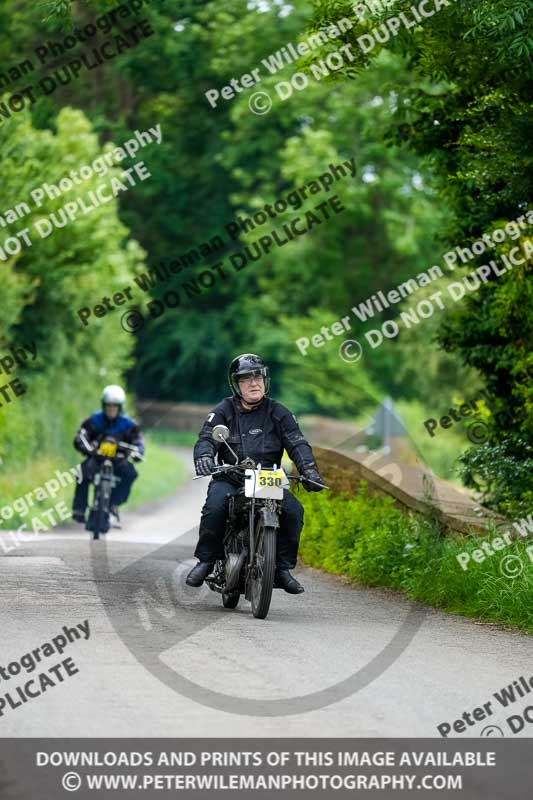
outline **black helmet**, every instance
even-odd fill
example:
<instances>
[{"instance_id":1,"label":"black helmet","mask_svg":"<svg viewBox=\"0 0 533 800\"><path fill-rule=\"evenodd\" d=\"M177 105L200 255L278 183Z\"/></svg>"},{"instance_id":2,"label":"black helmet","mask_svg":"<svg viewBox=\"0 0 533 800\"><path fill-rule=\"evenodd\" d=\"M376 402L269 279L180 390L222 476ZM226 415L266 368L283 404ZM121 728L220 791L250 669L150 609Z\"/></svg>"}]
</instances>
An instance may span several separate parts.
<instances>
[{"instance_id":1,"label":"black helmet","mask_svg":"<svg viewBox=\"0 0 533 800\"><path fill-rule=\"evenodd\" d=\"M233 395L242 398L238 382L240 378L263 375L265 386L265 394L268 394L270 383L269 371L263 359L257 355L248 353L240 355L233 359L228 370L228 381Z\"/></svg>"}]
</instances>

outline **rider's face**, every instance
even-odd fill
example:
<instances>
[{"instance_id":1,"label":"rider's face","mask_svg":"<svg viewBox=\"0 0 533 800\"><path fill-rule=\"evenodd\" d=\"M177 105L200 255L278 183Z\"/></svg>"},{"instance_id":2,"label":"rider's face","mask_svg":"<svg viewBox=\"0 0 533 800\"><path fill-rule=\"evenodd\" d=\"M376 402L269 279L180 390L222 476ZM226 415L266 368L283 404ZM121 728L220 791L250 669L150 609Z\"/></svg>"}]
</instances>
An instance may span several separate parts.
<instances>
[{"instance_id":1,"label":"rider's face","mask_svg":"<svg viewBox=\"0 0 533 800\"><path fill-rule=\"evenodd\" d=\"M239 386L243 399L246 403L253 404L257 403L265 396L265 388L263 376L252 376L254 377L249 377L239 380Z\"/></svg>"},{"instance_id":2,"label":"rider's face","mask_svg":"<svg viewBox=\"0 0 533 800\"><path fill-rule=\"evenodd\" d=\"M119 406L115 404L104 404L104 412L106 417L110 419L114 419L118 416L119 412Z\"/></svg>"}]
</instances>

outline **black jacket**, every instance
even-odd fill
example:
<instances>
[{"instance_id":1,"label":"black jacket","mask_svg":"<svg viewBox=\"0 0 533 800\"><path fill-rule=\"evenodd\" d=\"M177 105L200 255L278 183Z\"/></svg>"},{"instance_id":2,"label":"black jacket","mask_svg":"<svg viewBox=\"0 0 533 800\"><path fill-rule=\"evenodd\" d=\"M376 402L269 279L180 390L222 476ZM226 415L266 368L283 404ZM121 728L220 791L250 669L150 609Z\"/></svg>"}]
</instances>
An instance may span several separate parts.
<instances>
[{"instance_id":1,"label":"black jacket","mask_svg":"<svg viewBox=\"0 0 533 800\"><path fill-rule=\"evenodd\" d=\"M284 448L301 473L309 466L316 466L311 447L303 435L293 414L283 405L269 398L265 397L259 406L251 411L245 411L236 397L228 397L216 406L204 422L194 449L194 459L208 455L216 459L220 463L232 464L236 461L224 443L215 442L212 438L213 427L218 424L225 424L230 430L228 441L241 460L247 456L264 467L280 466Z\"/></svg>"}]
</instances>

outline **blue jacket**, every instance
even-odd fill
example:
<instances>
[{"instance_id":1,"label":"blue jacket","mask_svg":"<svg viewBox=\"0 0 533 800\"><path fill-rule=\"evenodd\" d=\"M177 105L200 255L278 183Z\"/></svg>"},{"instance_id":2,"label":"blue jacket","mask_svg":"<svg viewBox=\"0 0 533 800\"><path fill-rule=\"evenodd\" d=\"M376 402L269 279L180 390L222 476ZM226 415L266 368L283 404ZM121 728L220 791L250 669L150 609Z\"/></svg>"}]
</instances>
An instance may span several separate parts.
<instances>
[{"instance_id":1,"label":"blue jacket","mask_svg":"<svg viewBox=\"0 0 533 800\"><path fill-rule=\"evenodd\" d=\"M139 425L127 415L121 413L115 420L108 420L102 411L94 413L82 423L74 439L74 447L81 452L85 454L85 448L81 439L82 433L89 442L100 441L104 435L110 435L114 437L118 440L138 447L141 453L144 453L144 441L141 429Z\"/></svg>"}]
</instances>

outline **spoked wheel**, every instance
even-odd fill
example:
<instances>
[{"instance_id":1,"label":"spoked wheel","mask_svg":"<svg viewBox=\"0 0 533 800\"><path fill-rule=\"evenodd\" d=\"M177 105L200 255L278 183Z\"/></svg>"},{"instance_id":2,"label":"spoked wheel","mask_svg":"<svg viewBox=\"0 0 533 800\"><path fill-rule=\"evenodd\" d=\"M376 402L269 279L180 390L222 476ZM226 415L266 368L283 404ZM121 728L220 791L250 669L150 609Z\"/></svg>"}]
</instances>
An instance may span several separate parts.
<instances>
[{"instance_id":1,"label":"spoked wheel","mask_svg":"<svg viewBox=\"0 0 533 800\"><path fill-rule=\"evenodd\" d=\"M257 526L256 533L256 552L251 581L251 596L252 610L254 617L261 619L266 618L270 606L273 588L276 556L276 529L265 525L260 521Z\"/></svg>"},{"instance_id":2,"label":"spoked wheel","mask_svg":"<svg viewBox=\"0 0 533 800\"><path fill-rule=\"evenodd\" d=\"M231 609L236 608L239 602L240 596L240 592L237 590L227 594L224 592L222 593L222 597L223 607Z\"/></svg>"}]
</instances>

